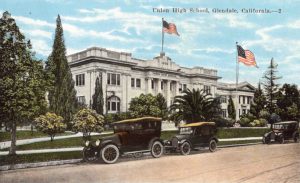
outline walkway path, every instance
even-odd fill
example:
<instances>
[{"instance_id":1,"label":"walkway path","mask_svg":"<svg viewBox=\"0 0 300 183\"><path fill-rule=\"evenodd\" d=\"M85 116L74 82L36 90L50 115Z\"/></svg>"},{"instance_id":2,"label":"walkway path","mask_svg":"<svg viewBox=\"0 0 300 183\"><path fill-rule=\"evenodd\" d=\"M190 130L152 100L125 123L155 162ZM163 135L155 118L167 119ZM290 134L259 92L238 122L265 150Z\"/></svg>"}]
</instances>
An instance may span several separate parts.
<instances>
[{"instance_id":1,"label":"walkway path","mask_svg":"<svg viewBox=\"0 0 300 183\"><path fill-rule=\"evenodd\" d=\"M16 145L22 145L34 143L39 142L50 141L50 137L43 137L39 138L35 138L29 139L17 140ZM54 138L55 140L62 139L72 138L77 137L81 137L83 136L82 133L77 133L72 135L58 136ZM4 142L0 142L0 149L2 149L7 148L11 146L11 141L6 141ZM113 132L104 132L100 135L106 134L110 134ZM91 135L99 135L101 134L99 133L91 133Z\"/></svg>"}]
</instances>

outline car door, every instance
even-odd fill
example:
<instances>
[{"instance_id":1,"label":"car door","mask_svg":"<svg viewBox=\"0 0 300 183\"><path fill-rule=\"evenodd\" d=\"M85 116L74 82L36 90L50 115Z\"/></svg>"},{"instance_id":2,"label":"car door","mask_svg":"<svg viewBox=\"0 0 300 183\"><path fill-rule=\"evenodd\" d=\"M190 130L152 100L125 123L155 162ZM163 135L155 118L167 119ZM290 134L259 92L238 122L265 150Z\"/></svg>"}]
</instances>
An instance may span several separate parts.
<instances>
[{"instance_id":1,"label":"car door","mask_svg":"<svg viewBox=\"0 0 300 183\"><path fill-rule=\"evenodd\" d=\"M193 131L193 135L192 133L190 140L192 144L193 147L199 147L201 144L202 139L201 132L201 127L194 127Z\"/></svg>"}]
</instances>

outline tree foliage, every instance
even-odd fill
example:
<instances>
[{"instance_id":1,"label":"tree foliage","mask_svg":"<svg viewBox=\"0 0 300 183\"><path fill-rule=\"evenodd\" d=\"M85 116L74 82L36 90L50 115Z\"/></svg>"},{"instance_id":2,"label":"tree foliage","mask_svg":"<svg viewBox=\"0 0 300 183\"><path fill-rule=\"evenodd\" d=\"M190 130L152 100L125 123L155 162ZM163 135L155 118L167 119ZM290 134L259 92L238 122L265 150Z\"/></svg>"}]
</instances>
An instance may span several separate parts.
<instances>
[{"instance_id":1,"label":"tree foliage","mask_svg":"<svg viewBox=\"0 0 300 183\"><path fill-rule=\"evenodd\" d=\"M95 87L95 91L93 96L92 109L93 109L99 114L103 115L103 111L104 101L103 96L102 81L102 77L98 77L96 78Z\"/></svg>"},{"instance_id":2,"label":"tree foliage","mask_svg":"<svg viewBox=\"0 0 300 183\"><path fill-rule=\"evenodd\" d=\"M136 97L131 100L129 110L131 117L135 117L134 118L138 117L149 116L160 117L162 113L161 108L160 110L159 104L156 97L151 94L142 94L138 97Z\"/></svg>"},{"instance_id":3,"label":"tree foliage","mask_svg":"<svg viewBox=\"0 0 300 183\"><path fill-rule=\"evenodd\" d=\"M15 154L16 148L16 126L32 120L36 116L45 111L46 107L45 94L45 79L42 64L41 62L34 59L34 56L31 51L31 45L30 41L26 41L25 36L20 31L15 21L6 10L0 20L0 114L1 120L5 121L11 129L11 141L12 141L9 154Z\"/></svg>"},{"instance_id":4,"label":"tree foliage","mask_svg":"<svg viewBox=\"0 0 300 183\"><path fill-rule=\"evenodd\" d=\"M296 120L300 118L300 96L299 91L297 85L285 84L279 89L279 91L277 94L277 104L278 108L276 111L283 121L284 120Z\"/></svg>"},{"instance_id":5,"label":"tree foliage","mask_svg":"<svg viewBox=\"0 0 300 183\"><path fill-rule=\"evenodd\" d=\"M233 100L231 96L229 96L229 102L228 100L229 103L227 109L228 107L228 112L229 118L234 119L236 118L236 111L235 106Z\"/></svg>"},{"instance_id":6,"label":"tree foliage","mask_svg":"<svg viewBox=\"0 0 300 183\"><path fill-rule=\"evenodd\" d=\"M48 60L46 63L46 67L48 75L48 79L50 80L50 85L48 97L49 101L49 107L50 111L62 116L66 123L70 122L73 115L76 111L77 106L76 93L74 86L74 82L72 78L71 70L70 70L66 56L66 50L63 35L63 30L59 14L56 21L56 26L55 37L53 45L52 52L48 58Z\"/></svg>"},{"instance_id":7,"label":"tree foliage","mask_svg":"<svg viewBox=\"0 0 300 183\"><path fill-rule=\"evenodd\" d=\"M38 130L49 135L51 139L52 142L56 134L65 132L66 126L63 122L63 118L62 117L57 115L54 113L47 112L45 115L41 115L37 118L35 119L36 127Z\"/></svg>"},{"instance_id":8,"label":"tree foliage","mask_svg":"<svg viewBox=\"0 0 300 183\"><path fill-rule=\"evenodd\" d=\"M182 121L182 120L187 122L185 123L191 123L201 121L210 121L214 118L218 117L220 114L220 103L219 98L212 98L210 94L206 94L203 90L196 89L190 90L188 89L184 91L182 96L176 96L173 103L170 108L173 113L172 116L176 123L177 122Z\"/></svg>"},{"instance_id":9,"label":"tree foliage","mask_svg":"<svg viewBox=\"0 0 300 183\"><path fill-rule=\"evenodd\" d=\"M75 115L73 121L73 127L74 131L78 132L82 132L84 138L89 138L91 132L103 132L104 118L103 116L96 113L96 111L91 109L86 108L78 111Z\"/></svg>"},{"instance_id":10,"label":"tree foliage","mask_svg":"<svg viewBox=\"0 0 300 183\"><path fill-rule=\"evenodd\" d=\"M267 101L267 107L270 113L274 113L276 108L276 93L278 90L279 86L280 85L275 82L279 79L281 79L281 77L278 77L277 74L277 66L278 66L272 58L269 66L263 77L264 78L264 82L263 85L265 90L265 94Z\"/></svg>"},{"instance_id":11,"label":"tree foliage","mask_svg":"<svg viewBox=\"0 0 300 183\"><path fill-rule=\"evenodd\" d=\"M157 104L160 111L160 113L159 117L161 117L163 119L167 119L168 117L168 111L167 102L164 96L160 93L157 95L156 96Z\"/></svg>"},{"instance_id":12,"label":"tree foliage","mask_svg":"<svg viewBox=\"0 0 300 183\"><path fill-rule=\"evenodd\" d=\"M258 87L255 91L253 101L251 104L250 109L250 113L254 115L257 119L261 116L259 116L260 114L260 110L261 112L264 108L265 110L266 103L266 99L261 88L261 84L259 82Z\"/></svg>"}]
</instances>

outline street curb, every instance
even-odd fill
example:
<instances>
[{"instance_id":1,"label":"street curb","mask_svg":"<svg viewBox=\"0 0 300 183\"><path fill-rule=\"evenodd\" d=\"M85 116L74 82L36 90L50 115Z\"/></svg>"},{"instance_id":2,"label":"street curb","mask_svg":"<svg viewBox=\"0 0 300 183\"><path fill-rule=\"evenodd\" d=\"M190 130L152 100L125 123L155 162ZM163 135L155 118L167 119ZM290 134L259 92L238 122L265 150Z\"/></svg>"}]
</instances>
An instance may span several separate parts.
<instances>
[{"instance_id":1,"label":"street curb","mask_svg":"<svg viewBox=\"0 0 300 183\"><path fill-rule=\"evenodd\" d=\"M262 144L262 142L255 142L257 143L252 143L240 144L236 144L226 145L216 146L219 148L224 148L233 147L246 146L255 145Z\"/></svg>"},{"instance_id":2,"label":"street curb","mask_svg":"<svg viewBox=\"0 0 300 183\"><path fill-rule=\"evenodd\" d=\"M82 159L73 159L69 160L62 160L54 161L44 162L30 163L18 164L8 165L0 166L0 171L16 170L17 169L33 168L49 166L54 166L68 164L74 164L82 162Z\"/></svg>"}]
</instances>

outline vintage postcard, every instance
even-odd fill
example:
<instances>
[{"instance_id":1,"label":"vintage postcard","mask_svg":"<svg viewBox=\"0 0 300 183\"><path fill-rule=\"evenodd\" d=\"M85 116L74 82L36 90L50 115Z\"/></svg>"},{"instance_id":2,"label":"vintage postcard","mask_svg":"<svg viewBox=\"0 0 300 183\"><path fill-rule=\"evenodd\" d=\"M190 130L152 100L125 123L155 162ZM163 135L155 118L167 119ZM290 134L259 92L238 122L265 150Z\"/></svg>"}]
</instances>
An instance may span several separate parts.
<instances>
[{"instance_id":1,"label":"vintage postcard","mask_svg":"<svg viewBox=\"0 0 300 183\"><path fill-rule=\"evenodd\" d=\"M30 182L49 183L65 182L136 183L163 183L167 182L186 183L248 183L252 182L275 183L300 183L300 148L299 141L300 101L300 33L300 0L250 0L246 1L234 0L118 0L114 1L104 0L0 0L0 183Z\"/></svg>"}]
</instances>

